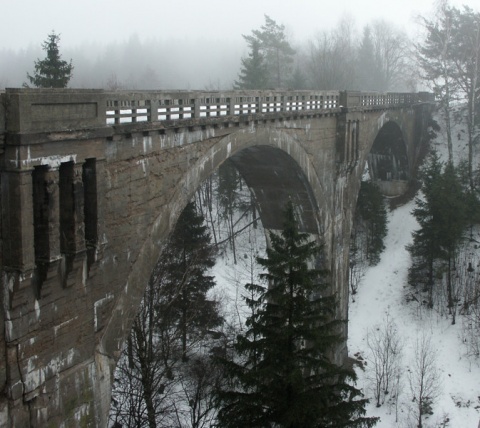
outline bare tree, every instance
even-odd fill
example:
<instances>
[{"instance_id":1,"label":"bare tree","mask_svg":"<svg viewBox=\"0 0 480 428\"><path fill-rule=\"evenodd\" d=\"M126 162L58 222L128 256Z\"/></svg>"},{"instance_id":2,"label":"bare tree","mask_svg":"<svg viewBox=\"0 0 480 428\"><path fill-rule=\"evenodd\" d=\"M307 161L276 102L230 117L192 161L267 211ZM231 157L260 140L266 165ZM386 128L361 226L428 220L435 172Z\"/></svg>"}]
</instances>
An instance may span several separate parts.
<instances>
[{"instance_id":1,"label":"bare tree","mask_svg":"<svg viewBox=\"0 0 480 428\"><path fill-rule=\"evenodd\" d=\"M200 428L211 427L216 417L216 408L212 391L222 382L222 373L218 366L214 362L211 355L207 353L203 353L194 358L185 366L180 375L180 395L182 399L175 403L174 402L176 419L179 427Z\"/></svg>"},{"instance_id":2,"label":"bare tree","mask_svg":"<svg viewBox=\"0 0 480 428\"><path fill-rule=\"evenodd\" d=\"M370 363L369 368L370 372L369 376L373 384L373 389L377 407L379 407L384 403L387 396L393 391L394 400L399 392L401 370L400 369L402 354L401 350L402 346L402 341L399 335L397 327L387 311L383 325L378 325L369 330L367 334L367 343L370 353L367 359Z\"/></svg>"},{"instance_id":3,"label":"bare tree","mask_svg":"<svg viewBox=\"0 0 480 428\"><path fill-rule=\"evenodd\" d=\"M441 392L441 385L440 374L437 365L437 349L435 349L430 338L425 331L416 340L414 352L414 358L408 371L408 376L412 398L414 405L414 412L417 425L417 428L423 428L423 418L427 415L433 414L433 407L436 400Z\"/></svg>"},{"instance_id":4,"label":"bare tree","mask_svg":"<svg viewBox=\"0 0 480 428\"><path fill-rule=\"evenodd\" d=\"M371 25L374 51L375 64L378 70L378 75L377 90L382 91L390 91L401 85L406 70L408 53L409 40L404 32L396 28L389 22L382 20L377 20Z\"/></svg>"},{"instance_id":5,"label":"bare tree","mask_svg":"<svg viewBox=\"0 0 480 428\"><path fill-rule=\"evenodd\" d=\"M446 0L441 0L437 9L436 14L433 20L422 18L422 22L427 34L424 43L416 46L418 61L423 71L422 77L430 86L434 91L439 102L440 107L445 119L447 142L449 157L449 161L453 162L452 127L452 105L455 100L458 86L453 77L455 69L451 56L453 42L452 31L452 17Z\"/></svg>"},{"instance_id":6,"label":"bare tree","mask_svg":"<svg viewBox=\"0 0 480 428\"><path fill-rule=\"evenodd\" d=\"M465 284L465 290L462 299L462 335L463 342L466 347L466 355L470 358L479 359L480 357L480 261L480 257L473 245L470 252L464 247L460 253L464 255L464 257L456 270L459 272L459 280Z\"/></svg>"},{"instance_id":7,"label":"bare tree","mask_svg":"<svg viewBox=\"0 0 480 428\"><path fill-rule=\"evenodd\" d=\"M311 85L314 89L325 89L323 90L336 89L343 90L347 88L351 88L355 80L356 38L354 23L352 19L344 17L338 24L334 30L330 32L323 32L318 34L315 39L309 42L309 57L308 62L309 74Z\"/></svg>"},{"instance_id":8,"label":"bare tree","mask_svg":"<svg viewBox=\"0 0 480 428\"><path fill-rule=\"evenodd\" d=\"M146 426L153 428L168 421L174 413L174 406L177 381L173 375L180 359L179 332L169 324L159 321L155 308L160 298L159 289L153 276L147 288L145 296L123 353L116 370L112 394L112 405L110 416L112 424L116 423L124 426Z\"/></svg>"},{"instance_id":9,"label":"bare tree","mask_svg":"<svg viewBox=\"0 0 480 428\"><path fill-rule=\"evenodd\" d=\"M473 168L473 163L474 145L480 137L478 126L478 103L480 95L480 13L474 11L465 5L462 11L455 8L449 10L454 24L453 39L454 45L451 56L455 65L455 79L466 99L467 103L467 112L466 117L468 141L468 167L470 186L472 190L475 188Z\"/></svg>"},{"instance_id":10,"label":"bare tree","mask_svg":"<svg viewBox=\"0 0 480 428\"><path fill-rule=\"evenodd\" d=\"M114 91L124 89L124 85L120 82L116 73L112 72L107 79L105 83L105 89L112 91Z\"/></svg>"}]
</instances>

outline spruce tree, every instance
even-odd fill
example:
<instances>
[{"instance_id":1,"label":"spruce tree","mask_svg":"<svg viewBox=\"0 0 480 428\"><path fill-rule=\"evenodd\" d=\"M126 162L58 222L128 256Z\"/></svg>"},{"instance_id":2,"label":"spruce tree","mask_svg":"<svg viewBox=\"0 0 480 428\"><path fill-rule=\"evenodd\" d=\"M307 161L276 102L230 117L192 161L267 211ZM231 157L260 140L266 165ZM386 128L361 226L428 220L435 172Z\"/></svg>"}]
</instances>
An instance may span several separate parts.
<instances>
[{"instance_id":1,"label":"spruce tree","mask_svg":"<svg viewBox=\"0 0 480 428\"><path fill-rule=\"evenodd\" d=\"M169 241L169 245L161 259L162 278L161 279L163 295L161 312L163 312L163 317L171 320L181 332L182 359L187 360L187 343L188 337L201 337L207 330L219 325L221 321L215 302L208 299L207 292L216 284L213 276L207 275L208 270L215 265L215 255L212 249L210 235L204 222L204 218L197 213L194 203L190 201L180 216L174 231Z\"/></svg>"},{"instance_id":2,"label":"spruce tree","mask_svg":"<svg viewBox=\"0 0 480 428\"><path fill-rule=\"evenodd\" d=\"M366 26L363 30L363 36L358 51L358 58L357 62L358 70L358 89L362 91L372 91L377 89L378 81L378 68L376 63L372 33L370 27Z\"/></svg>"},{"instance_id":3,"label":"spruce tree","mask_svg":"<svg viewBox=\"0 0 480 428\"><path fill-rule=\"evenodd\" d=\"M387 232L387 213L384 198L378 187L373 183L364 181L361 184L357 205L357 220L362 223L366 237L366 248L365 253L370 265L374 265L378 263L380 259L380 255L385 247L383 242Z\"/></svg>"},{"instance_id":4,"label":"spruce tree","mask_svg":"<svg viewBox=\"0 0 480 428\"><path fill-rule=\"evenodd\" d=\"M241 69L238 78L235 82L235 89L265 89L267 85L268 76L264 57L260 50L260 42L256 39L249 39L248 42L250 50L249 56L241 59Z\"/></svg>"},{"instance_id":5,"label":"spruce tree","mask_svg":"<svg viewBox=\"0 0 480 428\"><path fill-rule=\"evenodd\" d=\"M47 39L42 45L42 49L46 51L47 55L45 59L35 61L35 72L33 76L27 73L28 80L36 87L43 88L66 88L72 76L73 66L71 61L69 63L61 59L61 57L58 44L60 40L60 36L52 32Z\"/></svg>"},{"instance_id":6,"label":"spruce tree","mask_svg":"<svg viewBox=\"0 0 480 428\"><path fill-rule=\"evenodd\" d=\"M463 194L461 185L456 168L451 162L448 162L441 177L440 190L442 208L439 213L441 228L439 235L441 251L440 255L445 264L448 307L449 313L452 317L452 324L456 323L456 299L455 280L453 277L455 269L457 250L462 239L468 223L468 213L467 196Z\"/></svg>"},{"instance_id":7,"label":"spruce tree","mask_svg":"<svg viewBox=\"0 0 480 428\"><path fill-rule=\"evenodd\" d=\"M413 239L413 243L406 247L412 256L412 265L409 270L408 283L413 286L421 286L422 291L428 292L428 307L433 307L434 276L435 272L435 263L440 255L439 250L439 236L440 224L438 216L440 199L440 183L443 165L440 160L438 154L434 152L421 172L423 184L422 188L423 196L415 198L415 207L412 213L421 227L412 233Z\"/></svg>"},{"instance_id":8,"label":"spruce tree","mask_svg":"<svg viewBox=\"0 0 480 428\"><path fill-rule=\"evenodd\" d=\"M422 172L423 184L423 198L415 198L416 206L412 212L421 227L413 233L413 244L407 247L413 258L412 266L409 271L409 283L414 286L423 284L423 291L428 291L428 306L433 308L433 295L437 269L441 271L444 267L446 271L448 305L449 311L452 315L452 322L455 323L455 312L452 312L454 304L454 294L452 278L456 252L468 223L468 197L462 188L460 178L456 169L452 163L448 162L445 166L441 163L437 154L433 153Z\"/></svg>"},{"instance_id":9,"label":"spruce tree","mask_svg":"<svg viewBox=\"0 0 480 428\"><path fill-rule=\"evenodd\" d=\"M290 428L339 427L370 427L375 425L377 418L366 418L364 407L367 401L361 397L361 392L347 382L355 380L355 373L350 369L336 365L331 358L335 349L344 340L338 332L342 321L334 320L336 303L325 280L326 272L309 266L320 256L321 247L310 240L307 234L299 232L293 205L289 203L285 211L285 222L281 234L270 233L271 246L267 251L267 258L258 258L258 263L267 271L260 276L265 284L247 284L249 295L246 302L252 312L246 322L246 332L239 335L234 346L235 357L222 360L228 387L217 392L219 408L219 425L223 427L286 427Z\"/></svg>"},{"instance_id":10,"label":"spruce tree","mask_svg":"<svg viewBox=\"0 0 480 428\"><path fill-rule=\"evenodd\" d=\"M285 86L288 82L290 78L295 51L291 46L285 33L285 27L278 24L266 14L265 17L265 24L258 30L253 30L251 35L243 36L247 42L251 49L253 55L254 49L258 49L258 58L262 57L265 63L267 80L266 84L270 87L280 88Z\"/></svg>"}]
</instances>

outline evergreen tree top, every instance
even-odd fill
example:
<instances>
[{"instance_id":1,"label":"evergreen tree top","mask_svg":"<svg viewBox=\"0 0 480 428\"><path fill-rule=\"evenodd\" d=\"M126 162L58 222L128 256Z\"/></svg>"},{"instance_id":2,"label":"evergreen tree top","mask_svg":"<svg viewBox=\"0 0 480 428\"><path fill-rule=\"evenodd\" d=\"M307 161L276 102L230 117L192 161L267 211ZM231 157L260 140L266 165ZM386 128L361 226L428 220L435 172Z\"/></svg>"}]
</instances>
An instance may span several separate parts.
<instances>
[{"instance_id":1,"label":"evergreen tree top","mask_svg":"<svg viewBox=\"0 0 480 428\"><path fill-rule=\"evenodd\" d=\"M46 51L46 58L42 60L38 59L35 63L35 71L33 76L28 73L26 74L31 84L40 88L66 88L72 76L73 67L71 59L69 63L61 58L59 47L60 35L52 31L42 45L42 49Z\"/></svg>"}]
</instances>

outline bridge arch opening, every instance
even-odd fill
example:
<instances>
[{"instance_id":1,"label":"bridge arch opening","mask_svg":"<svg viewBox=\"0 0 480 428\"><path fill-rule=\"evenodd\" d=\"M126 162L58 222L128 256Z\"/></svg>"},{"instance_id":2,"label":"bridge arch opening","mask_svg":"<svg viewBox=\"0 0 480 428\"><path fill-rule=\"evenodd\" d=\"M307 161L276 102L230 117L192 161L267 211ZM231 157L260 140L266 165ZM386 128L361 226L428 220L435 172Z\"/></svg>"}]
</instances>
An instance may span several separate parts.
<instances>
[{"instance_id":1,"label":"bridge arch opening","mask_svg":"<svg viewBox=\"0 0 480 428\"><path fill-rule=\"evenodd\" d=\"M406 142L400 126L393 121L388 121L379 131L375 138L371 149L367 158L367 165L369 177L380 189L385 196L398 196L404 193L407 189L410 176L410 169Z\"/></svg>"},{"instance_id":2,"label":"bridge arch opening","mask_svg":"<svg viewBox=\"0 0 480 428\"><path fill-rule=\"evenodd\" d=\"M192 198L203 181L224 162L229 162L236 168L251 191L263 228L267 230L281 230L283 225L282 213L289 199L294 203L302 231L309 233L316 239L320 239L322 222L319 218L320 212L311 184L312 176L308 177L293 155L304 160L309 158L303 153L292 155L293 149L289 152L269 144L257 144L265 139L258 138L234 150L231 137L217 143L219 151L214 148L213 152L218 153L225 147L224 155L214 160L209 168L205 168L204 159L198 159L196 167L190 168L178 188L178 197L174 197L170 211L159 216L163 218L169 217L169 228L154 227L149 240L144 246L149 250L142 253L137 261L139 268L132 271L142 271L143 275L131 274L128 279L128 285L122 298L129 301L129 305L121 303L114 313L109 323L112 328L105 333L102 353L97 354L98 359L104 359L103 355L110 355L108 364L112 375L122 347L130 333L130 326L140 306L141 299L148 283L147 273L153 272L161 250L159 243L164 242L174 227L183 209ZM122 329L118 330L118 325L122 325ZM135 299L137 303L131 303Z\"/></svg>"}]
</instances>

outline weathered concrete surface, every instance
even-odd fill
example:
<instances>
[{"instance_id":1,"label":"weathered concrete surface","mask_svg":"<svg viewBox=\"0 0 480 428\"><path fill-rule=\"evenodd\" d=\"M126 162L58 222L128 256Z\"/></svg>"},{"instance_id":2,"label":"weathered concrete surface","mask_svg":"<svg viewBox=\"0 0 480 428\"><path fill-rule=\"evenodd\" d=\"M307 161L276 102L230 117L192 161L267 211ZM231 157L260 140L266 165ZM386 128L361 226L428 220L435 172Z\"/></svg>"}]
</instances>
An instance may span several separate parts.
<instances>
[{"instance_id":1,"label":"weathered concrete surface","mask_svg":"<svg viewBox=\"0 0 480 428\"><path fill-rule=\"evenodd\" d=\"M161 248L182 210L200 184L227 159L231 159L239 169L256 197L262 221L267 229L280 228L278 213L290 197L297 204L304 228L325 243L326 259L340 304L338 317L347 319L348 287L347 281L350 229L361 177L372 146L386 124L394 122L411 172L425 131L429 108L427 104L416 105L333 107L316 111L289 111L235 116L193 117L181 122L171 121L105 125L110 94L85 91L44 91L19 91L9 94L10 113L6 117L6 133L1 165L2 287L0 311L0 352L6 357L0 361L0 426L105 426L110 403L110 389L114 369ZM217 94L233 112L237 108L230 95ZM190 100L191 111L201 111L201 107ZM338 351L339 358L347 353L345 348ZM165 94L155 94L162 104ZM48 118L52 115L52 129L47 126ZM65 111L58 106L67 103Z\"/></svg>"}]
</instances>

